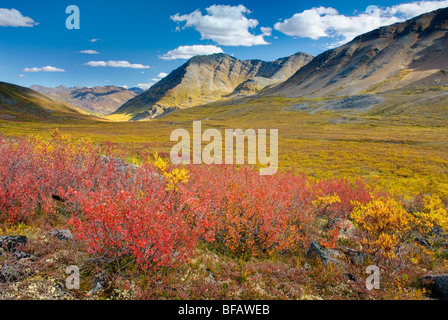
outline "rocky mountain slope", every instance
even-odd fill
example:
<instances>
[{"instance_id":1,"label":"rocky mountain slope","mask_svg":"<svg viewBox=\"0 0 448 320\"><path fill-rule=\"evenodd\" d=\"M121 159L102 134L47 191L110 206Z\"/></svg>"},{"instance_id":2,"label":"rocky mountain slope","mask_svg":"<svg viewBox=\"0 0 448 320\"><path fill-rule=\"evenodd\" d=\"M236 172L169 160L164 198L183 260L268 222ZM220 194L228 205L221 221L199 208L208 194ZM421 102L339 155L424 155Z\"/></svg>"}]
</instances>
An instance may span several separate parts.
<instances>
[{"instance_id":1,"label":"rocky mountain slope","mask_svg":"<svg viewBox=\"0 0 448 320\"><path fill-rule=\"evenodd\" d=\"M425 86L433 86L448 85L447 77L448 63L448 7L429 13L425 14L405 22L383 27L357 37L352 41L340 47L323 53L297 72L285 82L263 93L267 95L277 95L291 97L322 97L332 95L340 96L353 95L361 93L379 93L394 89L413 88L421 88Z\"/></svg>"},{"instance_id":2,"label":"rocky mountain slope","mask_svg":"<svg viewBox=\"0 0 448 320\"><path fill-rule=\"evenodd\" d=\"M37 120L42 121L54 119L86 119L91 118L86 112L63 102L56 101L38 92L31 89L3 82L0 82L0 119L5 120L19 121L20 120Z\"/></svg>"},{"instance_id":3,"label":"rocky mountain slope","mask_svg":"<svg viewBox=\"0 0 448 320\"><path fill-rule=\"evenodd\" d=\"M29 88L42 93L54 99L63 101L91 113L106 115L116 111L119 107L132 98L143 92L143 90L136 88L127 89L122 87L112 86L99 86L90 88L80 87L76 87L68 88L64 86L59 86L55 88L51 88L35 85Z\"/></svg>"},{"instance_id":4,"label":"rocky mountain slope","mask_svg":"<svg viewBox=\"0 0 448 320\"><path fill-rule=\"evenodd\" d=\"M314 58L306 53L299 53L291 56L274 61L266 62L259 60L240 60L225 54L216 54L205 56L198 56L194 57L142 94L129 101L119 108L114 114L121 115L125 118L133 120L150 119L179 108L189 107L218 100L226 96L254 94L265 87L285 80Z\"/></svg>"}]
</instances>

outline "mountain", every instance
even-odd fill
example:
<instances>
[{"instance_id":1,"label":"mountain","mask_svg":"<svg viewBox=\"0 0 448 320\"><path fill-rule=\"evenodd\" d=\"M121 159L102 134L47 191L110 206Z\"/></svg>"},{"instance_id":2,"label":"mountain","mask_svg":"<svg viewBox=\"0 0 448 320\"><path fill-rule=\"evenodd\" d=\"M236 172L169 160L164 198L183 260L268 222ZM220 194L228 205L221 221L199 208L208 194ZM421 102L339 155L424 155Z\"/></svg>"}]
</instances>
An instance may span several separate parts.
<instances>
[{"instance_id":1,"label":"mountain","mask_svg":"<svg viewBox=\"0 0 448 320\"><path fill-rule=\"evenodd\" d=\"M313 56L303 53L299 53L291 56L274 61L266 62L259 60L240 60L225 54L217 54L194 57L143 93L129 101L119 108L114 115L133 120L150 119L179 108L189 107L218 100L224 97L253 94L267 86L284 81L302 67L312 60Z\"/></svg>"},{"instance_id":2,"label":"mountain","mask_svg":"<svg viewBox=\"0 0 448 320\"><path fill-rule=\"evenodd\" d=\"M315 98L319 97L355 95L361 93L380 93L395 89L414 88L429 86L447 85L448 55L448 8L443 8L420 16L405 22L383 27L359 36L352 41L342 46L320 54L286 81L262 93L264 95L276 95L290 97L297 97L301 96Z\"/></svg>"},{"instance_id":3,"label":"mountain","mask_svg":"<svg viewBox=\"0 0 448 320\"><path fill-rule=\"evenodd\" d=\"M138 87L134 87L127 89L129 90L137 94L137 95L142 93L146 90L144 90Z\"/></svg>"},{"instance_id":4,"label":"mountain","mask_svg":"<svg viewBox=\"0 0 448 320\"><path fill-rule=\"evenodd\" d=\"M76 87L68 88L64 86L59 86L55 88L51 88L35 85L29 87L34 90L42 93L54 99L62 101L70 104L91 113L102 115L106 115L111 113L130 99L143 92L140 88L127 89L122 87L112 86L99 86L90 88L80 87Z\"/></svg>"},{"instance_id":5,"label":"mountain","mask_svg":"<svg viewBox=\"0 0 448 320\"><path fill-rule=\"evenodd\" d=\"M37 120L41 121L59 119L87 119L91 117L84 111L65 103L56 101L38 92L31 89L8 83L0 82L0 119L5 120L14 120L18 121L23 120Z\"/></svg>"}]
</instances>

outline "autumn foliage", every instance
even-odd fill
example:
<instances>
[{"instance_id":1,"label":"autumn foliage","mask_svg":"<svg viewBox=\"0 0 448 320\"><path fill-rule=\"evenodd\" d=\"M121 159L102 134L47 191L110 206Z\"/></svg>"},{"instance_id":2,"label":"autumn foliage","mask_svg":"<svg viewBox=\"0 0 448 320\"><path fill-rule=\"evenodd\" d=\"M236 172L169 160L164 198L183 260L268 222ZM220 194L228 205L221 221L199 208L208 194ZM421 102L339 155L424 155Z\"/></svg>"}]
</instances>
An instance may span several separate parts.
<instances>
[{"instance_id":1,"label":"autumn foliage","mask_svg":"<svg viewBox=\"0 0 448 320\"><path fill-rule=\"evenodd\" d=\"M261 176L252 167L216 166L194 166L176 167L157 155L132 165L114 156L110 145L97 146L87 140L76 140L55 131L50 139L27 137L10 140L0 137L0 219L11 224L26 222L38 217L48 219L53 223L69 225L89 253L102 263L127 262L145 270L174 266L191 258L200 241L221 253L240 258L267 256L294 252L307 247L312 240L334 245L338 238L338 228L324 235L317 229L322 220L352 220L359 231L359 243L373 255L383 259L393 259L415 230L427 231L437 225L447 226L446 214L439 200L431 198L425 200L423 209L418 213L410 213L395 200L375 198L376 194L361 181L354 182L343 179L314 180L302 174L285 172L270 176Z\"/></svg>"}]
</instances>

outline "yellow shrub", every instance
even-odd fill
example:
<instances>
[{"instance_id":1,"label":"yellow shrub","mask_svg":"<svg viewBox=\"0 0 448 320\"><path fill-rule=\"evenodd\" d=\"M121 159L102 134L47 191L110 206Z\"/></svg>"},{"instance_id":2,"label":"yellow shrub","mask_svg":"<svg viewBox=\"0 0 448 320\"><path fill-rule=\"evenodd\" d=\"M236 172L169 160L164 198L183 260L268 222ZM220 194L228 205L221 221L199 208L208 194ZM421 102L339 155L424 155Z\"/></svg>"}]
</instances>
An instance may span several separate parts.
<instances>
[{"instance_id":1,"label":"yellow shrub","mask_svg":"<svg viewBox=\"0 0 448 320\"><path fill-rule=\"evenodd\" d=\"M444 232L448 232L448 215L447 210L441 198L436 195L431 196L426 196L423 201L423 210L415 215L418 217L418 223L419 231L424 234L428 236L432 236L432 228L436 227L440 228Z\"/></svg>"},{"instance_id":2,"label":"yellow shrub","mask_svg":"<svg viewBox=\"0 0 448 320\"><path fill-rule=\"evenodd\" d=\"M177 191L180 183L186 183L189 178L189 174L188 170L175 168L170 171L168 167L168 162L163 159L156 153L154 156L154 160L153 164L159 169L161 173L165 178L167 182L167 186L166 191Z\"/></svg>"},{"instance_id":3,"label":"yellow shrub","mask_svg":"<svg viewBox=\"0 0 448 320\"><path fill-rule=\"evenodd\" d=\"M351 214L351 218L355 226L360 230L361 236L361 245L365 248L367 252L375 255L378 261L384 258L389 260L394 258L400 254L400 249L403 243L409 239L415 219L413 215L407 212L400 203L393 199L375 199L366 204L355 203L356 206Z\"/></svg>"}]
</instances>

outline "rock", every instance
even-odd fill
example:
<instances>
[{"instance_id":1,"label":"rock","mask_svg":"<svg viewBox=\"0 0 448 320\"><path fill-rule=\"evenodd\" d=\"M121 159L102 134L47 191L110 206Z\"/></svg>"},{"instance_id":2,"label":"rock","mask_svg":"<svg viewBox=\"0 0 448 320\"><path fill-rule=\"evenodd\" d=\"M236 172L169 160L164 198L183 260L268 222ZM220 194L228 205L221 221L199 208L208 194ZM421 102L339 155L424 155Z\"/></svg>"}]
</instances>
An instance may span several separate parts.
<instances>
[{"instance_id":1,"label":"rock","mask_svg":"<svg viewBox=\"0 0 448 320\"><path fill-rule=\"evenodd\" d=\"M17 251L13 253L13 258L17 260L28 259L33 261L37 259L38 258L34 255L26 252L21 251Z\"/></svg>"},{"instance_id":2,"label":"rock","mask_svg":"<svg viewBox=\"0 0 448 320\"><path fill-rule=\"evenodd\" d=\"M355 276L353 274L349 273L345 273L344 276L345 277L349 280L353 282L356 282L357 281Z\"/></svg>"},{"instance_id":3,"label":"rock","mask_svg":"<svg viewBox=\"0 0 448 320\"><path fill-rule=\"evenodd\" d=\"M421 279L424 286L431 291L432 296L435 298L444 300L448 300L448 275L440 275L436 276L425 276Z\"/></svg>"},{"instance_id":4,"label":"rock","mask_svg":"<svg viewBox=\"0 0 448 320\"><path fill-rule=\"evenodd\" d=\"M338 251L338 250L326 248L318 243L316 242L312 242L308 250L307 254L307 258L311 259L315 258L319 258L323 263L325 265L331 263L339 265L343 264L343 254Z\"/></svg>"},{"instance_id":5,"label":"rock","mask_svg":"<svg viewBox=\"0 0 448 320\"><path fill-rule=\"evenodd\" d=\"M344 237L348 237L353 236L353 234L355 230L355 228L352 222L346 219L337 218L333 219L330 219L324 228L326 230L332 230L337 227L340 227L339 238Z\"/></svg>"},{"instance_id":6,"label":"rock","mask_svg":"<svg viewBox=\"0 0 448 320\"><path fill-rule=\"evenodd\" d=\"M58 230L51 232L51 235L57 239L62 241L66 241L71 240L74 238L70 230L66 229L60 229L62 230Z\"/></svg>"},{"instance_id":7,"label":"rock","mask_svg":"<svg viewBox=\"0 0 448 320\"><path fill-rule=\"evenodd\" d=\"M364 265L367 260L368 260L369 256L368 254L363 252L351 249L344 249L344 253L350 260L352 264L359 265Z\"/></svg>"},{"instance_id":8,"label":"rock","mask_svg":"<svg viewBox=\"0 0 448 320\"><path fill-rule=\"evenodd\" d=\"M106 165L112 162L115 167L120 173L125 174L126 174L127 170L129 169L133 172L140 168L139 166L132 163L129 163L119 158L101 155L101 161L103 161Z\"/></svg>"},{"instance_id":9,"label":"rock","mask_svg":"<svg viewBox=\"0 0 448 320\"><path fill-rule=\"evenodd\" d=\"M59 283L57 283L53 286L54 294L57 298L62 298L68 295L68 293L66 291L64 286Z\"/></svg>"},{"instance_id":10,"label":"rock","mask_svg":"<svg viewBox=\"0 0 448 320\"><path fill-rule=\"evenodd\" d=\"M432 247L431 243L426 239L417 237L413 240L418 244L426 247Z\"/></svg>"},{"instance_id":11,"label":"rock","mask_svg":"<svg viewBox=\"0 0 448 320\"><path fill-rule=\"evenodd\" d=\"M9 283L21 281L22 277L23 279L23 274L17 266L12 265L8 263L5 263L0 269L0 283Z\"/></svg>"},{"instance_id":12,"label":"rock","mask_svg":"<svg viewBox=\"0 0 448 320\"><path fill-rule=\"evenodd\" d=\"M432 232L436 237L436 241L439 240L448 240L448 234L445 233L442 228L436 226L432 228Z\"/></svg>"},{"instance_id":13,"label":"rock","mask_svg":"<svg viewBox=\"0 0 448 320\"><path fill-rule=\"evenodd\" d=\"M94 283L93 289L88 292L88 295L92 295L95 293L102 291L106 286L105 276L101 275L97 277Z\"/></svg>"},{"instance_id":14,"label":"rock","mask_svg":"<svg viewBox=\"0 0 448 320\"><path fill-rule=\"evenodd\" d=\"M27 237L23 236L0 236L0 247L4 249L9 252L15 252L17 247L21 246L26 244L28 240Z\"/></svg>"}]
</instances>

